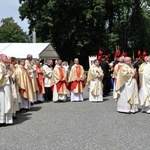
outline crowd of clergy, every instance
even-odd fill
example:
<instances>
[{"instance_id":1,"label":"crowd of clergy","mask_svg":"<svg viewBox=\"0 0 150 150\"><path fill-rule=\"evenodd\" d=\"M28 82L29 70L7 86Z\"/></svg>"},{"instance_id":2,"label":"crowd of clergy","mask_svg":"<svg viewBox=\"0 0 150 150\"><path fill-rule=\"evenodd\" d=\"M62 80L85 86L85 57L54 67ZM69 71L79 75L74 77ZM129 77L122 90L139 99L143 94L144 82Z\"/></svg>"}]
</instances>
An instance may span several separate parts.
<instances>
[{"instance_id":1,"label":"crowd of clergy","mask_svg":"<svg viewBox=\"0 0 150 150\"><path fill-rule=\"evenodd\" d=\"M137 62L133 63L130 57L126 57L120 56L118 59L118 63L115 65L113 74L114 82L113 98L117 103L117 110L118 112L129 113L133 113L133 114L140 111L140 110L144 113L150 113L150 56L146 56L144 57L144 61L138 65L138 69L137 67L135 67ZM140 59L140 57L138 61L142 60Z\"/></svg>"},{"instance_id":2,"label":"crowd of clergy","mask_svg":"<svg viewBox=\"0 0 150 150\"><path fill-rule=\"evenodd\" d=\"M81 102L84 100L83 95L83 90L86 85L88 87L89 97L89 102L102 102L104 96L108 95L111 87L108 86L108 81L113 79L113 97L117 104L117 111L125 113L135 113L139 111L139 108L141 108L143 112L150 113L150 56L146 56L143 63L139 66L138 70L134 68L130 57L125 57L121 56L117 58L117 62L114 62L111 78L108 74L110 67L109 63L103 57L101 61L96 59L91 66L88 71L86 76L83 66L79 64L79 59L77 58L74 59L74 65L69 68L68 63L64 62L60 59L56 60L54 65L53 60L49 59L45 61L45 62L42 66L39 60L33 60L32 55L28 54L26 59L20 59L13 57L9 57L4 54L0 54L0 124L13 124L13 119L17 119L16 112L21 111L25 112L30 110L30 107L34 104L52 100L55 103L63 102L68 101L68 93L69 93L71 102Z\"/></svg>"}]
</instances>

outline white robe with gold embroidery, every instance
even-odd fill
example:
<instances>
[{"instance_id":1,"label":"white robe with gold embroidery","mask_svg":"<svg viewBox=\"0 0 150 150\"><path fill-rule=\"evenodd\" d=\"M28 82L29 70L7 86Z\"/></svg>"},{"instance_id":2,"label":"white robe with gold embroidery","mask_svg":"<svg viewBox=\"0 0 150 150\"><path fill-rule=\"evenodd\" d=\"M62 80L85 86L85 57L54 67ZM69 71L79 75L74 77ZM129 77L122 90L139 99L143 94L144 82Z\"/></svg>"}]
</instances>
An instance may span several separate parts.
<instances>
[{"instance_id":1,"label":"white robe with gold embroidery","mask_svg":"<svg viewBox=\"0 0 150 150\"><path fill-rule=\"evenodd\" d=\"M139 100L138 91L137 82L135 78L131 76L135 74L135 72L134 68L129 66L125 64L124 64L118 73L116 87L116 92L118 93L117 110L119 112L137 112L138 110L137 104L139 104Z\"/></svg>"},{"instance_id":2,"label":"white robe with gold embroidery","mask_svg":"<svg viewBox=\"0 0 150 150\"><path fill-rule=\"evenodd\" d=\"M7 74L6 67L4 64L0 63L0 123L4 123L9 124L13 123L12 114L12 98L10 86L9 78Z\"/></svg>"},{"instance_id":3,"label":"white robe with gold embroidery","mask_svg":"<svg viewBox=\"0 0 150 150\"><path fill-rule=\"evenodd\" d=\"M143 90L142 91L140 102L141 102L141 106L144 107L149 107L150 105L150 63L147 63L144 68L143 71L142 86Z\"/></svg>"},{"instance_id":4,"label":"white robe with gold embroidery","mask_svg":"<svg viewBox=\"0 0 150 150\"><path fill-rule=\"evenodd\" d=\"M36 92L38 92L39 91L36 79L37 73L36 75L36 71L33 67L31 63L27 60L25 62L25 67L27 70L30 76L32 83L32 85L34 93L34 100L32 101L37 102Z\"/></svg>"},{"instance_id":5,"label":"white robe with gold embroidery","mask_svg":"<svg viewBox=\"0 0 150 150\"><path fill-rule=\"evenodd\" d=\"M66 74L64 68L60 67L62 66L56 65L52 73L51 83L50 87L53 87L53 102L56 102L60 100L61 101L66 101L67 99L67 90L66 81L64 81L60 87L58 91L57 87L57 83L58 85L60 81L61 83L61 80L65 79L66 80ZM61 71L58 70L61 69Z\"/></svg>"},{"instance_id":6,"label":"white robe with gold embroidery","mask_svg":"<svg viewBox=\"0 0 150 150\"><path fill-rule=\"evenodd\" d=\"M113 75L114 79L114 83L113 94L113 98L116 102L117 98L116 85L117 79L117 75L119 71L123 65L123 63L120 63L119 61L119 63L115 65Z\"/></svg>"},{"instance_id":7,"label":"white robe with gold embroidery","mask_svg":"<svg viewBox=\"0 0 150 150\"><path fill-rule=\"evenodd\" d=\"M102 70L101 67L98 67L94 65L89 69L87 81L89 88L89 101L94 102L103 101L103 88L102 79L104 75ZM100 74L101 78L98 78L98 77Z\"/></svg>"},{"instance_id":8,"label":"white robe with gold embroidery","mask_svg":"<svg viewBox=\"0 0 150 150\"><path fill-rule=\"evenodd\" d=\"M71 69L70 72L69 76L69 80L68 81L70 85L71 83L71 87L76 81L77 83L77 80L81 78L84 79L84 70L82 66L80 65L74 64ZM83 90L84 86L83 88L83 83L81 82L80 81L72 91L71 89L71 101L83 101ZM79 68L80 70L80 71L78 70Z\"/></svg>"},{"instance_id":9,"label":"white robe with gold embroidery","mask_svg":"<svg viewBox=\"0 0 150 150\"><path fill-rule=\"evenodd\" d=\"M143 62L140 66L138 70L139 76L139 88L140 86L139 90L139 94L140 102L142 100L143 86L143 72L146 65L146 62Z\"/></svg>"}]
</instances>

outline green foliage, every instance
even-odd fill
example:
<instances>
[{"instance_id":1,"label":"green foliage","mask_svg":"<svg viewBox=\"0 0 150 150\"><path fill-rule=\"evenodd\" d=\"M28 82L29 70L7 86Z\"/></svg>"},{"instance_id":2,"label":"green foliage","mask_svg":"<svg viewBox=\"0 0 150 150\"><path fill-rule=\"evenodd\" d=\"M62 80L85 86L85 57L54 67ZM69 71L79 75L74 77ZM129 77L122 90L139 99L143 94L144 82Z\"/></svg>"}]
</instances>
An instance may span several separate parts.
<instances>
[{"instance_id":1,"label":"green foliage","mask_svg":"<svg viewBox=\"0 0 150 150\"><path fill-rule=\"evenodd\" d=\"M0 33L0 42L5 42L3 43L10 42L29 42L29 36L24 32L23 31L17 23L16 24L11 16L10 18L6 18L1 20Z\"/></svg>"},{"instance_id":2,"label":"green foliage","mask_svg":"<svg viewBox=\"0 0 150 150\"><path fill-rule=\"evenodd\" d=\"M20 13L20 17L22 20L26 18L30 21L30 34L34 27L38 35L37 36L38 40L42 42L52 42L53 45L62 58L63 59L67 59L69 60L77 56L86 56L94 54L98 54L97 53L99 49L103 49L107 53L112 52L118 44L123 51L139 50L137 49L146 50L150 50L150 10L149 6L150 4L150 0L85 0L41 0L43 1L35 0L20 0L21 5L19 9Z\"/></svg>"},{"instance_id":3,"label":"green foliage","mask_svg":"<svg viewBox=\"0 0 150 150\"><path fill-rule=\"evenodd\" d=\"M58 52L62 57L66 59L66 58L70 59L81 53L86 56L92 52L94 54L99 49L103 42L103 32L105 25L103 18L103 1L99 0L88 0L90 1L80 0L75 1L73 0L45 0L42 2L36 0L32 1L33 0L27 0L23 1L21 0L21 6L19 9L21 15L21 19L26 18L30 20L30 29L35 28L37 33L37 37L41 39L41 42L51 41Z\"/></svg>"}]
</instances>

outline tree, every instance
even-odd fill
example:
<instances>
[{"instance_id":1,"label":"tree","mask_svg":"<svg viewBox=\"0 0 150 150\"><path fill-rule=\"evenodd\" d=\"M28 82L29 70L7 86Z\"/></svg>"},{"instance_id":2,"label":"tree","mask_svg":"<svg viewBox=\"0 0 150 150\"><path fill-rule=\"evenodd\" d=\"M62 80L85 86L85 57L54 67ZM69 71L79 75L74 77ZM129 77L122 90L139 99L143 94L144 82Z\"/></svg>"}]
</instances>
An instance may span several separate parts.
<instances>
[{"instance_id":1,"label":"tree","mask_svg":"<svg viewBox=\"0 0 150 150\"><path fill-rule=\"evenodd\" d=\"M141 48L149 50L150 48L150 28L149 30L150 22L150 10L149 8L150 0L85 0L45 0L41 1L35 0L20 0L21 5L19 9L20 17L22 20L26 18L30 21L30 33L35 28L37 34L37 38L42 42L52 42L52 43L62 59L69 60L77 56L85 58L89 55L97 54L98 50L102 48L105 52L105 54L110 52L114 50L117 45L119 45L121 49L131 53L131 50L137 50Z\"/></svg>"},{"instance_id":2,"label":"tree","mask_svg":"<svg viewBox=\"0 0 150 150\"><path fill-rule=\"evenodd\" d=\"M118 0L109 1L111 0L106 0L105 5L105 19L107 20L108 28L108 37L107 41L109 41L108 46L111 50L113 48L115 44L120 45L121 49L127 51L130 56L134 49L134 51L138 51L138 49L145 50L145 48L148 52L150 48L150 37L149 29L150 23L150 1L148 0L124 0L116 1ZM111 36L114 35L116 36Z\"/></svg>"},{"instance_id":3,"label":"tree","mask_svg":"<svg viewBox=\"0 0 150 150\"><path fill-rule=\"evenodd\" d=\"M6 18L1 20L0 33L0 42L5 42L3 43L8 42L29 42L30 40L29 36L24 32L23 31L20 26L16 23L14 21L12 17L8 18Z\"/></svg>"},{"instance_id":4,"label":"tree","mask_svg":"<svg viewBox=\"0 0 150 150\"><path fill-rule=\"evenodd\" d=\"M50 41L52 42L57 51L63 59L71 59L79 55L84 57L88 55L97 53L98 49L103 45L104 37L104 32L105 24L103 20L103 0L86 0L88 1L82 0L43 0L45 1L20 0L21 6L19 9L21 15L21 19L27 18L30 22L30 31L32 31L34 27L37 33L37 37L41 39L41 42Z\"/></svg>"}]
</instances>

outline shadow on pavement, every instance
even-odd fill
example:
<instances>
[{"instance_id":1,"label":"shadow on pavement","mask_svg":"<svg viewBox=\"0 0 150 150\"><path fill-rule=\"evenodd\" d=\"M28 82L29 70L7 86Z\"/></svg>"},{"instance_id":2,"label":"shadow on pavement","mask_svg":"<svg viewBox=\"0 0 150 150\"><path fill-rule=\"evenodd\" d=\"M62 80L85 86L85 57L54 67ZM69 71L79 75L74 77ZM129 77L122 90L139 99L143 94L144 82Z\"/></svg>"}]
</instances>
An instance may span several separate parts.
<instances>
[{"instance_id":1,"label":"shadow on pavement","mask_svg":"<svg viewBox=\"0 0 150 150\"><path fill-rule=\"evenodd\" d=\"M108 98L104 98L103 101L103 102L108 101L110 100Z\"/></svg>"},{"instance_id":2,"label":"shadow on pavement","mask_svg":"<svg viewBox=\"0 0 150 150\"><path fill-rule=\"evenodd\" d=\"M14 126L18 124L20 124L28 120L30 120L31 117L29 116L33 114L29 113L24 113L18 112L17 115L17 119L15 119L13 120L13 124L0 124L0 127L5 127Z\"/></svg>"},{"instance_id":3,"label":"shadow on pavement","mask_svg":"<svg viewBox=\"0 0 150 150\"><path fill-rule=\"evenodd\" d=\"M32 108L28 111L21 112L23 111L21 111L17 112L17 116L16 114L17 118L13 120L13 124L0 124L0 127L5 127L12 126L23 123L24 122L31 119L32 112L37 111L38 111L43 107L35 106L31 107Z\"/></svg>"},{"instance_id":4,"label":"shadow on pavement","mask_svg":"<svg viewBox=\"0 0 150 150\"><path fill-rule=\"evenodd\" d=\"M33 108L32 106L29 112L32 111L39 111L42 107L37 106L33 106Z\"/></svg>"},{"instance_id":5,"label":"shadow on pavement","mask_svg":"<svg viewBox=\"0 0 150 150\"><path fill-rule=\"evenodd\" d=\"M11 126L15 125L20 124L28 120L30 120L31 117L29 117L33 114L28 112L27 113L23 113L19 112L17 115L17 119L14 119L13 124ZM6 126L7 126L7 125L6 124Z\"/></svg>"},{"instance_id":6,"label":"shadow on pavement","mask_svg":"<svg viewBox=\"0 0 150 150\"><path fill-rule=\"evenodd\" d=\"M85 101L89 100L89 98L84 98L84 102Z\"/></svg>"}]
</instances>

